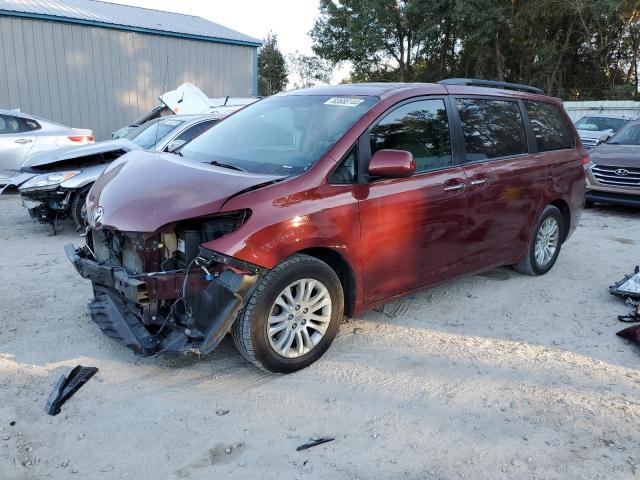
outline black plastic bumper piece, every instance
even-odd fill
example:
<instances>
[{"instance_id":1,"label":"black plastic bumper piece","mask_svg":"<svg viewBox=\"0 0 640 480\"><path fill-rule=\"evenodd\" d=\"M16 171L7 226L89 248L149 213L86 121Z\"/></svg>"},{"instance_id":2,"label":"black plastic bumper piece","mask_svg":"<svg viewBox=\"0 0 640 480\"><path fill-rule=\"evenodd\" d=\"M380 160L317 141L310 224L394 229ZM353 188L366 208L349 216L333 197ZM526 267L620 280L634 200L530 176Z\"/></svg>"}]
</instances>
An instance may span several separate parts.
<instances>
[{"instance_id":1,"label":"black plastic bumper piece","mask_svg":"<svg viewBox=\"0 0 640 480\"><path fill-rule=\"evenodd\" d=\"M94 285L94 291L95 297L89 302L89 308L93 321L97 324L104 334L130 348L137 354L143 356L149 356L155 354L160 347L160 341L149 333L142 323L140 318L136 313L135 305L123 300L114 292L107 288Z\"/></svg>"},{"instance_id":2,"label":"black plastic bumper piece","mask_svg":"<svg viewBox=\"0 0 640 480\"><path fill-rule=\"evenodd\" d=\"M194 314L190 325L186 326L171 322L166 322L166 328L156 335L152 334L142 322L142 310L144 306L138 302L138 293L145 288L146 283L129 276L123 269L101 265L85 257L85 253L69 244L64 248L67 256L81 276L92 281L94 286L94 297L89 304L89 310L94 321L106 335L130 348L138 355L145 356L160 354L169 356L192 353L209 354L214 350L228 332L245 302L251 295L260 276L256 274L243 274L228 270L222 270L205 285L199 292L191 294L187 292L187 301ZM191 275L199 274L192 271Z\"/></svg>"},{"instance_id":3,"label":"black plastic bumper piece","mask_svg":"<svg viewBox=\"0 0 640 480\"><path fill-rule=\"evenodd\" d=\"M597 203L601 203L620 206L640 207L640 191L638 195L632 195L620 193L601 192L593 190L589 190L586 194L586 200Z\"/></svg>"},{"instance_id":4,"label":"black plastic bumper piece","mask_svg":"<svg viewBox=\"0 0 640 480\"><path fill-rule=\"evenodd\" d=\"M98 372L98 368L94 367L83 367L79 364L66 376L61 376L50 395L47 402L46 411L47 414L54 416L61 412L61 406L94 375Z\"/></svg>"}]
</instances>

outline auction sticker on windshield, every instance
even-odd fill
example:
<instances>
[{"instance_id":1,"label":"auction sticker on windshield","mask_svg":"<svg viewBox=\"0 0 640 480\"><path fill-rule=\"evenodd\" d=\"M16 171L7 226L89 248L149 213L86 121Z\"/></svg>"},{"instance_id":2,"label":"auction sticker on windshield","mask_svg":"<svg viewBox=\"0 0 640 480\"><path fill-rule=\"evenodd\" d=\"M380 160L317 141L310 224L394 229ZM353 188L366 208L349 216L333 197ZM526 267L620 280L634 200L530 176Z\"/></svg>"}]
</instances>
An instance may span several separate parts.
<instances>
[{"instance_id":1,"label":"auction sticker on windshield","mask_svg":"<svg viewBox=\"0 0 640 480\"><path fill-rule=\"evenodd\" d=\"M350 107L354 107L365 101L361 99L333 97L323 103L326 105L332 105Z\"/></svg>"}]
</instances>

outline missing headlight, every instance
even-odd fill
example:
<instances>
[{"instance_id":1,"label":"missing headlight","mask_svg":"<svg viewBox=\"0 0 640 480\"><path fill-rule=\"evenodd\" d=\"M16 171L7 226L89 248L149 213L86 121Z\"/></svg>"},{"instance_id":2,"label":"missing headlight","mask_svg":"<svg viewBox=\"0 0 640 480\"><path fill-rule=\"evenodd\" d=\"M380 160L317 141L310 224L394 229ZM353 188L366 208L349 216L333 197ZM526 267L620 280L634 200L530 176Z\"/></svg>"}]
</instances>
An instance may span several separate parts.
<instances>
[{"instance_id":1,"label":"missing headlight","mask_svg":"<svg viewBox=\"0 0 640 480\"><path fill-rule=\"evenodd\" d=\"M217 215L206 219L183 222L176 227L177 243L177 248L175 258L178 268L184 268L198 255L200 244L208 242L217 239L239 228L246 220L249 214L249 210L242 210Z\"/></svg>"}]
</instances>

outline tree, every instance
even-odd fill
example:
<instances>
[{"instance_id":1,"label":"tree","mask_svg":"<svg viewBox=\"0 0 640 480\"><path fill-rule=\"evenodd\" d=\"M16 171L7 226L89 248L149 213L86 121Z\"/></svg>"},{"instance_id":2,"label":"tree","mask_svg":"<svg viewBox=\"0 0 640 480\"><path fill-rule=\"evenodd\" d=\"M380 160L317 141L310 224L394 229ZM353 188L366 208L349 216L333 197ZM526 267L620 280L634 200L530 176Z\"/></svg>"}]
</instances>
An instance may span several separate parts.
<instances>
[{"instance_id":1,"label":"tree","mask_svg":"<svg viewBox=\"0 0 640 480\"><path fill-rule=\"evenodd\" d=\"M412 68L424 45L416 33L428 20L421 15L419 6L429 0L341 0L338 4L331 0L320 0L320 14L310 34L314 42L314 53L334 63L350 60L354 66L354 77L359 78L373 75L377 72L396 70L401 81L409 80Z\"/></svg>"},{"instance_id":2,"label":"tree","mask_svg":"<svg viewBox=\"0 0 640 480\"><path fill-rule=\"evenodd\" d=\"M277 34L270 32L264 42L258 53L258 72L259 94L265 96L269 96L279 92L285 89L288 81L287 67L284 56L280 51L277 42Z\"/></svg>"},{"instance_id":3,"label":"tree","mask_svg":"<svg viewBox=\"0 0 640 480\"><path fill-rule=\"evenodd\" d=\"M288 56L288 61L292 71L297 74L299 81L294 83L296 88L311 88L319 83L327 85L330 81L332 69L330 63L316 56L303 54L297 51L295 53Z\"/></svg>"},{"instance_id":4,"label":"tree","mask_svg":"<svg viewBox=\"0 0 640 480\"><path fill-rule=\"evenodd\" d=\"M319 16L310 33L315 53L333 63L349 61L354 65L351 76L354 81L434 81L449 77L465 77L491 79L525 83L541 87L548 93L566 98L605 98L638 95L638 78L640 38L640 2L635 0L321 0Z\"/></svg>"}]
</instances>

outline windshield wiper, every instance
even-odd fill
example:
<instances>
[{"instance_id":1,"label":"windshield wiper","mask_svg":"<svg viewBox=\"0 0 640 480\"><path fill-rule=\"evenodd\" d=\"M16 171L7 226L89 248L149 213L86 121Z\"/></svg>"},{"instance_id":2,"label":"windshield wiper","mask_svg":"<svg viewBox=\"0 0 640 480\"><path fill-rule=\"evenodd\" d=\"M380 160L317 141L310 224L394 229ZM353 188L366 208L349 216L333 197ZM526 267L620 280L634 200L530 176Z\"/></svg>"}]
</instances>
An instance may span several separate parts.
<instances>
[{"instance_id":1,"label":"windshield wiper","mask_svg":"<svg viewBox=\"0 0 640 480\"><path fill-rule=\"evenodd\" d=\"M247 170L235 165L218 162L214 160L215 161L206 162L211 165L240 171L247 172Z\"/></svg>"}]
</instances>

